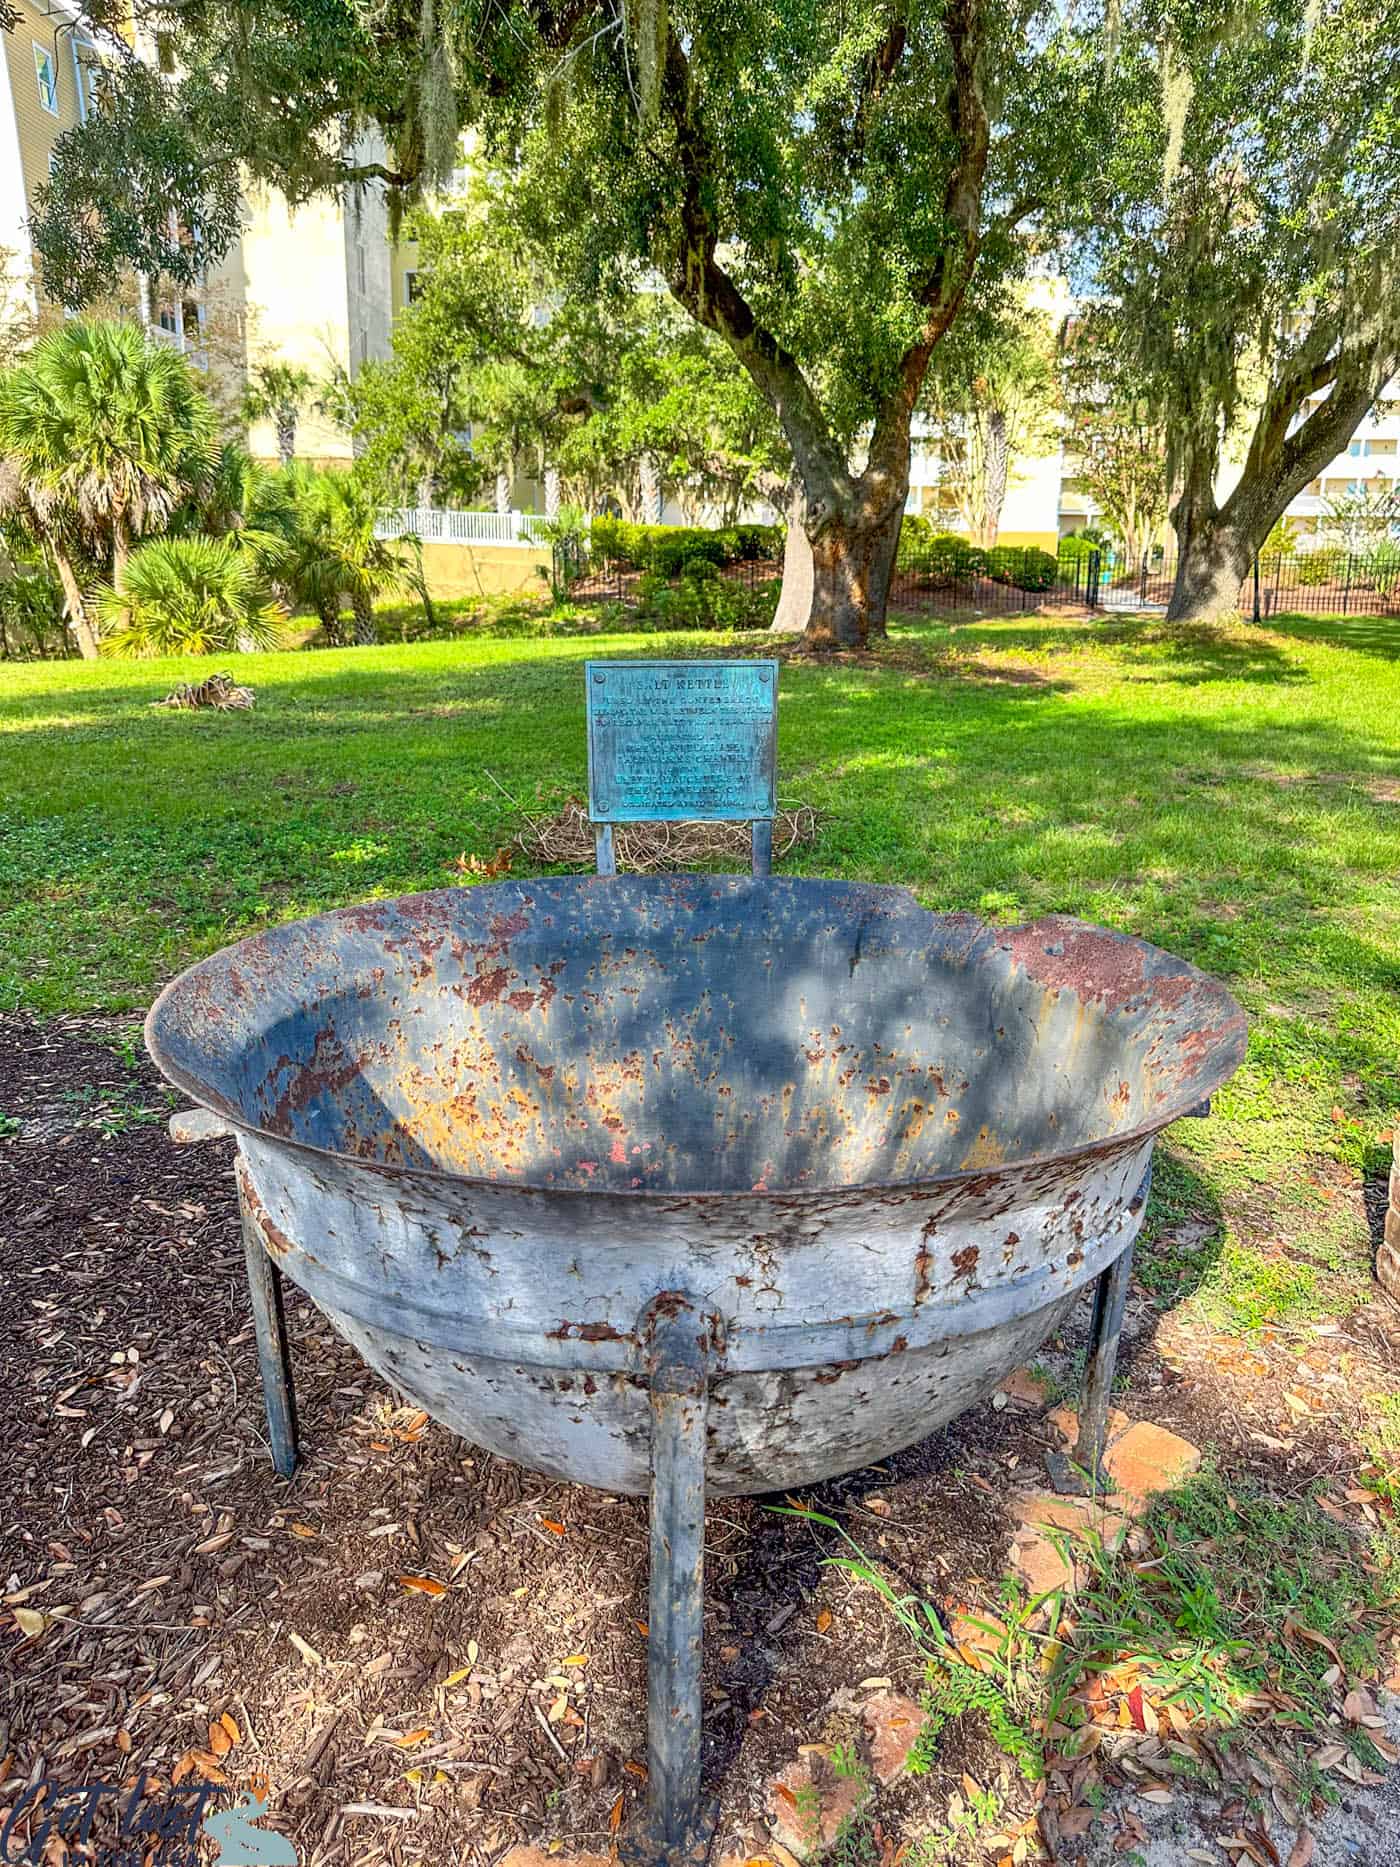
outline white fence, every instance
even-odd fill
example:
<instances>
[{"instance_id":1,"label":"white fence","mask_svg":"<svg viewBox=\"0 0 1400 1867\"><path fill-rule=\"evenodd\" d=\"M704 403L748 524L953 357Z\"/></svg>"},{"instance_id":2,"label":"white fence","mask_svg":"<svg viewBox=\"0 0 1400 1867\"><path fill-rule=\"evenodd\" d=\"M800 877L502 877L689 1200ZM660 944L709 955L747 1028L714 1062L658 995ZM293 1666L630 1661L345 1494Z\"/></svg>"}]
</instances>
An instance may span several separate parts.
<instances>
[{"instance_id":1,"label":"white fence","mask_svg":"<svg viewBox=\"0 0 1400 1867\"><path fill-rule=\"evenodd\" d=\"M540 516L518 512L464 511L433 508L408 508L381 511L375 529L375 536L387 540L411 535L425 542L444 542L489 545L529 546L541 537L541 528L546 522Z\"/></svg>"}]
</instances>

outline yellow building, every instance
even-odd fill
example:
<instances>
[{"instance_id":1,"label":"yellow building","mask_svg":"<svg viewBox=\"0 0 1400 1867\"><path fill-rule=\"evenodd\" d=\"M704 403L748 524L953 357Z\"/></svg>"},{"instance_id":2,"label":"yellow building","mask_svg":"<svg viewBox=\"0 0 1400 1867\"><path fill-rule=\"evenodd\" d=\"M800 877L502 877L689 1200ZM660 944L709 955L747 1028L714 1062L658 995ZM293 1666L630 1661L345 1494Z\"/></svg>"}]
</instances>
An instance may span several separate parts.
<instances>
[{"instance_id":1,"label":"yellow building","mask_svg":"<svg viewBox=\"0 0 1400 1867\"><path fill-rule=\"evenodd\" d=\"M0 247L6 255L2 288L7 302L1 309L10 316L38 312L39 302L28 223L35 192L49 177L51 151L58 136L85 120L94 102L93 80L101 55L76 9L59 0L16 0L21 19L12 30L0 33Z\"/></svg>"}]
</instances>

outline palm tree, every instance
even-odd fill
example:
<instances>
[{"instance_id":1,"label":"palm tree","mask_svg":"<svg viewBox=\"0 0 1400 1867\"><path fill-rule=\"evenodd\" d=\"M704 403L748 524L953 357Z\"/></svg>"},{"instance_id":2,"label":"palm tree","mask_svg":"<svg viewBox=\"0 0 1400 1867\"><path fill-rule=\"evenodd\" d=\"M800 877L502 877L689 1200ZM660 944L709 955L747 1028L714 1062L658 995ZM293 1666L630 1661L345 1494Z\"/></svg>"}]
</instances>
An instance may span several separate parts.
<instances>
[{"instance_id":1,"label":"palm tree","mask_svg":"<svg viewBox=\"0 0 1400 1867\"><path fill-rule=\"evenodd\" d=\"M276 360L266 360L253 367L241 399L241 412L246 423L271 420L276 428L279 459L284 468L290 466L294 458L297 424L313 384L311 373L300 367Z\"/></svg>"},{"instance_id":2,"label":"palm tree","mask_svg":"<svg viewBox=\"0 0 1400 1867\"><path fill-rule=\"evenodd\" d=\"M348 599L355 615L355 644L372 646L376 640L373 610L375 599L414 581L403 561L388 543L374 536L378 509L368 490L353 473L303 473L299 478L296 533L283 572L297 600L316 610L328 642L339 644L341 604Z\"/></svg>"},{"instance_id":3,"label":"palm tree","mask_svg":"<svg viewBox=\"0 0 1400 1867\"><path fill-rule=\"evenodd\" d=\"M231 539L196 536L156 538L136 548L127 561L121 586L107 585L96 594L102 625L102 652L123 657L208 653L278 647L284 638L287 613L272 595L256 557Z\"/></svg>"},{"instance_id":4,"label":"palm tree","mask_svg":"<svg viewBox=\"0 0 1400 1867\"><path fill-rule=\"evenodd\" d=\"M164 528L178 504L204 483L215 464L217 427L215 414L181 355L148 339L140 326L124 320L75 320L40 339L26 359L0 375L0 511L24 527L49 555L62 581L69 617L83 655L95 656L98 642L87 610L93 570L107 570L114 585L121 583L133 540Z\"/></svg>"}]
</instances>

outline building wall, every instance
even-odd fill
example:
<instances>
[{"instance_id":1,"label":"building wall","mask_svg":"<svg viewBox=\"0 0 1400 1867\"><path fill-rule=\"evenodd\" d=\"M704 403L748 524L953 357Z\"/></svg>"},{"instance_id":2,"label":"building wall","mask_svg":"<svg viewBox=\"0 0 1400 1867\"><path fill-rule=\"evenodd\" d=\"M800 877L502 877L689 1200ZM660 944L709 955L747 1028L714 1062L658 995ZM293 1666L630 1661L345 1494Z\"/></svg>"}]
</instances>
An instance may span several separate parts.
<instances>
[{"instance_id":1,"label":"building wall","mask_svg":"<svg viewBox=\"0 0 1400 1867\"><path fill-rule=\"evenodd\" d=\"M550 564L549 549L507 545L473 545L432 541L423 543L422 551L425 576L431 595L442 598L547 593Z\"/></svg>"},{"instance_id":2,"label":"building wall","mask_svg":"<svg viewBox=\"0 0 1400 1867\"><path fill-rule=\"evenodd\" d=\"M15 255L13 288L28 309L34 307L28 217L35 190L48 179L51 149L58 136L82 122L85 106L80 90L79 63L95 56L86 35L77 32L68 15L56 4L42 9L31 0L17 0L21 17L15 29L0 34L0 245ZM36 63L36 47L46 55L52 72L55 110L49 110L41 96Z\"/></svg>"}]
</instances>

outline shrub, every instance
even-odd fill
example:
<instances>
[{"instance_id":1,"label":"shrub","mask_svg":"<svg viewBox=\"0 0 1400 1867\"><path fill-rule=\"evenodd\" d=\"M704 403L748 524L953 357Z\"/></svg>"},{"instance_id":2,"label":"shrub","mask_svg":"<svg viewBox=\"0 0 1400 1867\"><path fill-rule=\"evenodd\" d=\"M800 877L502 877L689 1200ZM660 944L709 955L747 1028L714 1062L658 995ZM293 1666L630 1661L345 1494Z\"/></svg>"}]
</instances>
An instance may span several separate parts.
<instances>
[{"instance_id":1,"label":"shrub","mask_svg":"<svg viewBox=\"0 0 1400 1867\"><path fill-rule=\"evenodd\" d=\"M679 576L694 562L704 562L717 567L726 562L724 546L718 532L689 528L657 528L648 528L653 534L649 541L649 567L667 578Z\"/></svg>"},{"instance_id":2,"label":"shrub","mask_svg":"<svg viewBox=\"0 0 1400 1867\"><path fill-rule=\"evenodd\" d=\"M906 514L903 519L897 548L896 567L899 571L922 572L928 568L928 556L933 537L932 528L927 518L916 514Z\"/></svg>"},{"instance_id":3,"label":"shrub","mask_svg":"<svg viewBox=\"0 0 1400 1867\"><path fill-rule=\"evenodd\" d=\"M1298 560L1296 575L1298 584L1304 587L1317 587L1331 582L1339 574L1341 553L1333 549L1318 549L1302 554Z\"/></svg>"},{"instance_id":4,"label":"shrub","mask_svg":"<svg viewBox=\"0 0 1400 1867\"><path fill-rule=\"evenodd\" d=\"M1012 581L1025 591L1040 592L1053 588L1058 574L1058 560L1050 553L1038 547L1031 546L1021 549L1019 567Z\"/></svg>"},{"instance_id":5,"label":"shrub","mask_svg":"<svg viewBox=\"0 0 1400 1867\"><path fill-rule=\"evenodd\" d=\"M605 516L592 520L590 554L595 563L611 562L672 577L682 574L687 564L699 560L718 566L755 559L775 559L782 551L781 527L742 524L721 529L660 525L642 525Z\"/></svg>"},{"instance_id":6,"label":"shrub","mask_svg":"<svg viewBox=\"0 0 1400 1867\"><path fill-rule=\"evenodd\" d=\"M121 588L106 587L98 593L97 605L102 627L101 649L112 656L138 657L172 654L200 654L280 646L285 634L286 612L272 597L254 555L239 548L229 537L160 537L138 547L128 559Z\"/></svg>"},{"instance_id":7,"label":"shrub","mask_svg":"<svg viewBox=\"0 0 1400 1867\"><path fill-rule=\"evenodd\" d=\"M674 584L655 571L644 574L637 588L638 605L634 626L645 632L678 630L767 628L771 623L778 594L778 580L751 590L720 576L716 565L695 560Z\"/></svg>"},{"instance_id":8,"label":"shrub","mask_svg":"<svg viewBox=\"0 0 1400 1867\"><path fill-rule=\"evenodd\" d=\"M986 551L953 534L942 534L932 538L928 548L925 568L935 581L946 583L976 579L987 575L988 555Z\"/></svg>"},{"instance_id":9,"label":"shrub","mask_svg":"<svg viewBox=\"0 0 1400 1867\"><path fill-rule=\"evenodd\" d=\"M1364 574L1371 585L1378 593L1388 596L1400 582L1400 542L1388 540L1373 547L1366 555L1363 561Z\"/></svg>"},{"instance_id":10,"label":"shrub","mask_svg":"<svg viewBox=\"0 0 1400 1867\"><path fill-rule=\"evenodd\" d=\"M1074 533L1061 538L1059 542L1058 555L1060 561L1071 565L1082 560L1086 560L1096 553L1102 555L1102 547L1086 533Z\"/></svg>"},{"instance_id":11,"label":"shrub","mask_svg":"<svg viewBox=\"0 0 1400 1867\"><path fill-rule=\"evenodd\" d=\"M40 564L16 565L11 573L0 572L0 647L7 658L22 659L63 658L69 651L62 592L57 580Z\"/></svg>"}]
</instances>

